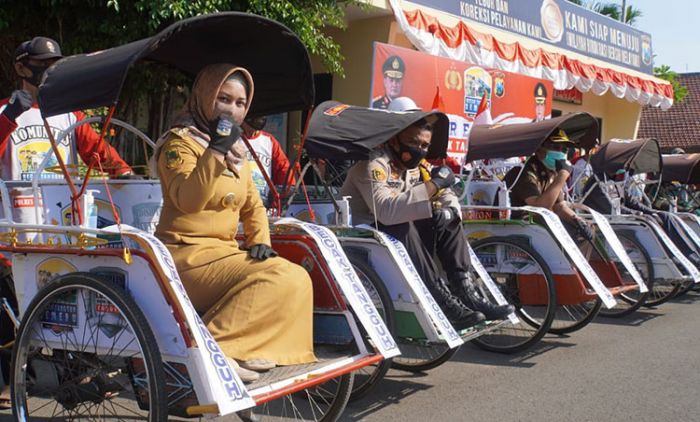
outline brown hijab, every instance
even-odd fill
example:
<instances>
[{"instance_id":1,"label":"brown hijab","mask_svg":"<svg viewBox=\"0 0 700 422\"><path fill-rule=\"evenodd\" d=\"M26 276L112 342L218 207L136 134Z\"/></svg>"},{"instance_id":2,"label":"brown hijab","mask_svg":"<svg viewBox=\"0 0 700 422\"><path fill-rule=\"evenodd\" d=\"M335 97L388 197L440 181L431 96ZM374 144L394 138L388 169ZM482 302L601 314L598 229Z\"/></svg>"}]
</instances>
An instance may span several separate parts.
<instances>
[{"instance_id":1,"label":"brown hijab","mask_svg":"<svg viewBox=\"0 0 700 422\"><path fill-rule=\"evenodd\" d=\"M199 72L194 82L189 99L183 109L174 118L171 128L184 127L188 129L194 140L206 147L209 141L208 127L215 118L215 102L219 91L228 78L237 72L241 74L247 83L247 101L245 110L246 115L253 100L254 86L252 77L246 69L230 64L223 63L208 65ZM232 150L226 154L227 166L232 170L237 172L235 168L240 163L245 152L245 147L240 141L232 146ZM149 162L150 172L153 176L157 175L157 165L160 149L169 137L170 130L158 139L153 156Z\"/></svg>"},{"instance_id":2,"label":"brown hijab","mask_svg":"<svg viewBox=\"0 0 700 422\"><path fill-rule=\"evenodd\" d=\"M214 115L216 97L221 87L230 76L239 71L247 82L247 94L246 115L248 111L253 98L254 86L253 80L250 74L246 69L229 64L218 64L208 65L199 72L194 82L189 100L186 105L184 110L176 120L174 126L178 126L179 121L181 117L189 117L193 121L197 128L206 133L210 124L217 116Z\"/></svg>"}]
</instances>

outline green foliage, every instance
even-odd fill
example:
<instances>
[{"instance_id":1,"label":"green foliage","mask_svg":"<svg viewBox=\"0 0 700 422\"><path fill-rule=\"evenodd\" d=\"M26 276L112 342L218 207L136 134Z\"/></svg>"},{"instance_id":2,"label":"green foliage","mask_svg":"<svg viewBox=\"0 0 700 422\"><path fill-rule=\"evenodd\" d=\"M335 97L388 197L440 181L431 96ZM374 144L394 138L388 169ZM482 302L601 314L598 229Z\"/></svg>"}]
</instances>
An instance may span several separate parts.
<instances>
[{"instance_id":1,"label":"green foliage","mask_svg":"<svg viewBox=\"0 0 700 422\"><path fill-rule=\"evenodd\" d=\"M622 21L621 16L622 8L620 2L604 2L577 0L567 0L570 2L589 9L601 14L609 17L615 20ZM635 25L638 19L643 15L640 9L637 9L630 5L627 8L627 12L625 16L625 23L631 25Z\"/></svg>"},{"instance_id":2,"label":"green foliage","mask_svg":"<svg viewBox=\"0 0 700 422\"><path fill-rule=\"evenodd\" d=\"M667 65L662 65L658 67L654 67L654 75L659 78L670 82L673 87L674 95L674 104L678 104L683 102L688 93L687 87L681 85L677 78L678 74L674 71Z\"/></svg>"}]
</instances>

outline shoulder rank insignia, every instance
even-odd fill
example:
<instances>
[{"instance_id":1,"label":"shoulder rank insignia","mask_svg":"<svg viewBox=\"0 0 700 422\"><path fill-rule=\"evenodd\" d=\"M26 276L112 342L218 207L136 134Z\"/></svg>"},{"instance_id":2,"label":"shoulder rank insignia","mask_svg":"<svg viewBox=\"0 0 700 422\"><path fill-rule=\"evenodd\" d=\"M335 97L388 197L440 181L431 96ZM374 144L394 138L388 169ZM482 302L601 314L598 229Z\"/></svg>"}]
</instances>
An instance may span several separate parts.
<instances>
[{"instance_id":1,"label":"shoulder rank insignia","mask_svg":"<svg viewBox=\"0 0 700 422\"><path fill-rule=\"evenodd\" d=\"M381 168L378 167L373 169L372 168L371 172L373 180L377 181L378 182L382 182L386 181L387 176L385 171Z\"/></svg>"},{"instance_id":2,"label":"shoulder rank insignia","mask_svg":"<svg viewBox=\"0 0 700 422\"><path fill-rule=\"evenodd\" d=\"M177 148L173 146L171 146L164 151L166 162L166 168L170 170L177 169L182 165L184 161L179 152Z\"/></svg>"}]
</instances>

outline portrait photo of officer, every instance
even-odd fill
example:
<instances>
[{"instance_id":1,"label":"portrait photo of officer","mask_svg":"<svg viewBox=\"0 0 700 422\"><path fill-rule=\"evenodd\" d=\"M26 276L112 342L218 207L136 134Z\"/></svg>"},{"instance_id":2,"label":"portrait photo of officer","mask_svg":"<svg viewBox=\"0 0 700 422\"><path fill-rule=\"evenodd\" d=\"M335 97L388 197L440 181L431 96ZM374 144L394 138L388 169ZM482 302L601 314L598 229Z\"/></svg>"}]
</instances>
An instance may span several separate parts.
<instances>
[{"instance_id":1,"label":"portrait photo of officer","mask_svg":"<svg viewBox=\"0 0 700 422\"><path fill-rule=\"evenodd\" d=\"M405 64L402 58L396 55L392 55L386 59L382 66L384 93L383 95L373 98L371 106L372 108L387 109L392 100L401 96L402 85L405 74Z\"/></svg>"},{"instance_id":2,"label":"portrait photo of officer","mask_svg":"<svg viewBox=\"0 0 700 422\"><path fill-rule=\"evenodd\" d=\"M536 116L534 120L536 122L541 121L546 119L546 106L547 90L544 84L540 82L536 84L534 92L535 102L535 112Z\"/></svg>"}]
</instances>

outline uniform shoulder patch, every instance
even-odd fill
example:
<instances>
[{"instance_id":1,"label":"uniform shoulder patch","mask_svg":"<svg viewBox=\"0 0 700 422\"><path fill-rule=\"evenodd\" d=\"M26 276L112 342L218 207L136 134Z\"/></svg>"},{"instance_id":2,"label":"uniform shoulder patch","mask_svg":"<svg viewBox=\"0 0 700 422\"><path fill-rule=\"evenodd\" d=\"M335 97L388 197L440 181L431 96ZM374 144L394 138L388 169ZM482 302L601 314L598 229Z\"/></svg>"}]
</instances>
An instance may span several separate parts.
<instances>
[{"instance_id":1,"label":"uniform shoulder patch","mask_svg":"<svg viewBox=\"0 0 700 422\"><path fill-rule=\"evenodd\" d=\"M170 170L176 169L182 166L184 160L181 156L179 150L180 144L176 142L174 143L170 143L163 152L165 159L166 168Z\"/></svg>"},{"instance_id":2,"label":"uniform shoulder patch","mask_svg":"<svg viewBox=\"0 0 700 422\"><path fill-rule=\"evenodd\" d=\"M380 167L375 167L370 170L371 171L371 175L373 180L379 182L385 182L387 178L387 175L384 169Z\"/></svg>"}]
</instances>

